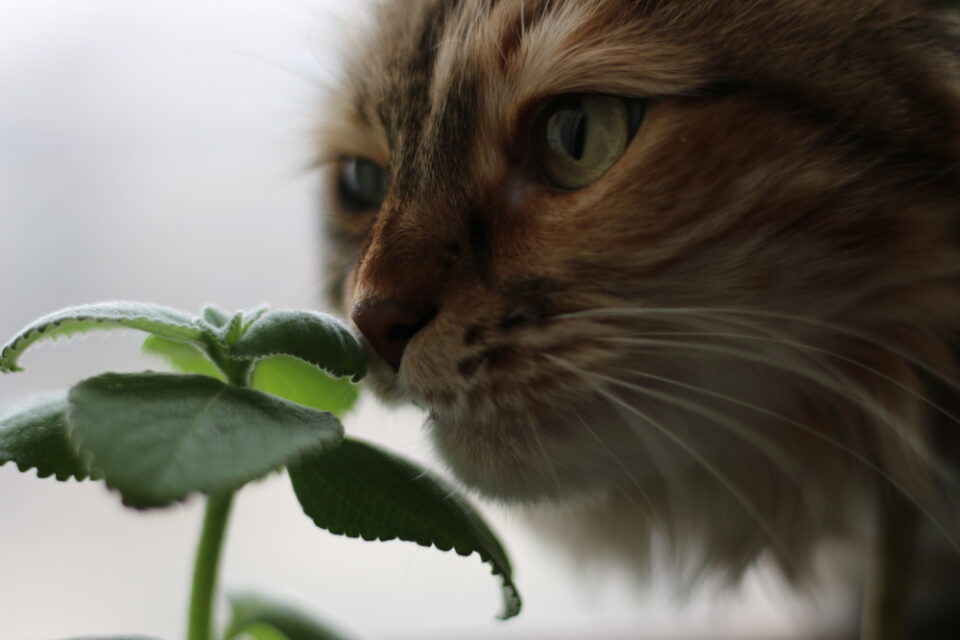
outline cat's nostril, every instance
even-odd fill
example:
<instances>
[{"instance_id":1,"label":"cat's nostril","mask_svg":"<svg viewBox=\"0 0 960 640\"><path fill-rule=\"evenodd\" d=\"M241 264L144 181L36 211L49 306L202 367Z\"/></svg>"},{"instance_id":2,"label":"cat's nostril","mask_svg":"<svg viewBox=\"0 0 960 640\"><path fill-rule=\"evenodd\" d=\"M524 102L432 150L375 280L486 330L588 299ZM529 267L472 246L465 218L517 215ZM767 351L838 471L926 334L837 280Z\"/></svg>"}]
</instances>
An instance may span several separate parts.
<instances>
[{"instance_id":1,"label":"cat's nostril","mask_svg":"<svg viewBox=\"0 0 960 640\"><path fill-rule=\"evenodd\" d=\"M411 339L430 322L437 310L433 307L406 303L393 300L380 300L378 301L360 301L354 306L351 316L354 323L373 348L396 369L398 369L404 352Z\"/></svg>"}]
</instances>

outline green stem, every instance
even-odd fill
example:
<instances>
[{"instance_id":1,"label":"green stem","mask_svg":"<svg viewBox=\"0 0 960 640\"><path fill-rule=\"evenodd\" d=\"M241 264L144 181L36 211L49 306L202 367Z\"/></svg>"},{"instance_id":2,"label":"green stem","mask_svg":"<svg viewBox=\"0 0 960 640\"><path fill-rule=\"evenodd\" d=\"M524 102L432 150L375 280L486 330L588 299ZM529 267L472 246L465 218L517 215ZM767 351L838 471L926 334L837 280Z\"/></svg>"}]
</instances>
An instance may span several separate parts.
<instances>
[{"instance_id":1,"label":"green stem","mask_svg":"<svg viewBox=\"0 0 960 640\"><path fill-rule=\"evenodd\" d=\"M221 550L233 497L233 491L212 494L208 497L202 529L195 559L190 604L187 640L211 640L213 629L213 608Z\"/></svg>"},{"instance_id":2,"label":"green stem","mask_svg":"<svg viewBox=\"0 0 960 640\"><path fill-rule=\"evenodd\" d=\"M253 364L252 361L235 360L229 357L224 349L212 342L206 346L208 355L226 377L229 383L239 387L243 387L248 385L249 379Z\"/></svg>"}]
</instances>

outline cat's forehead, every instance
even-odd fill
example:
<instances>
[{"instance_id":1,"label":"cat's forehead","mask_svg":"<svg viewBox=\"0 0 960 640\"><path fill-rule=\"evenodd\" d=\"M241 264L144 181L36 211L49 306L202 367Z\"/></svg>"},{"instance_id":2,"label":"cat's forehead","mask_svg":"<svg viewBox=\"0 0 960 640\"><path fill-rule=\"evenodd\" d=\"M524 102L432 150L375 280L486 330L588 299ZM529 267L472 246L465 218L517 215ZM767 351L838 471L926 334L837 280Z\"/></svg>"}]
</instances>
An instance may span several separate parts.
<instances>
[{"instance_id":1,"label":"cat's forehead","mask_svg":"<svg viewBox=\"0 0 960 640\"><path fill-rule=\"evenodd\" d=\"M567 93L602 93L641 98L689 95L723 85L773 97L799 113L820 112L827 119L869 123L881 132L896 131L911 114L915 90L891 85L900 75L922 76L898 60L899 75L884 70L890 66L888 41L915 32L920 3L910 0L852 0L848 2L810 2L806 0L704 0L696 2L669 0L398 0L379 3L368 44L356 51L341 101L329 115L336 127L325 132L325 159L359 154L386 165L407 165L413 153L446 153L448 157L432 159L435 167L457 162L469 147L468 135L479 134L489 143L507 142L520 114L548 98Z\"/></svg>"},{"instance_id":2,"label":"cat's forehead","mask_svg":"<svg viewBox=\"0 0 960 640\"><path fill-rule=\"evenodd\" d=\"M564 1L552 0L482 0L471 2L451 0L432 0L424 2L395 2L382 9L382 27L375 39L376 48L360 64L366 71L358 88L358 98L375 101L385 117L391 106L405 102L436 104L471 82L482 81L487 92L505 88L523 92L523 96L596 88L615 89L610 84L633 90L632 82L647 82L649 91L670 90L695 79L692 75L705 63L696 49L679 45L675 34L657 33L654 4L621 0Z\"/></svg>"},{"instance_id":3,"label":"cat's forehead","mask_svg":"<svg viewBox=\"0 0 960 640\"><path fill-rule=\"evenodd\" d=\"M602 92L628 95L678 93L700 82L700 70L708 64L699 48L683 46L673 34L659 33L651 20L657 2L628 2L624 0L565 1L549 0L428 0L381 4L372 38L352 64L339 118L380 131L383 148L396 149L412 137L439 135L449 144L457 129L489 123L503 126L518 110L548 96L576 92Z\"/></svg>"}]
</instances>

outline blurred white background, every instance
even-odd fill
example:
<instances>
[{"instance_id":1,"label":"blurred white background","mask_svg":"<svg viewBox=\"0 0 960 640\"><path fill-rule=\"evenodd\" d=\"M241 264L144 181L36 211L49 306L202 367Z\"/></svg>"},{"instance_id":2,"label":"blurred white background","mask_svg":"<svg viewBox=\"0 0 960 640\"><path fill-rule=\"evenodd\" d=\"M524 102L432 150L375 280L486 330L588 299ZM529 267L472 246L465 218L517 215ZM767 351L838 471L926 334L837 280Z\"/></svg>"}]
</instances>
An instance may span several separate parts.
<instances>
[{"instance_id":1,"label":"blurred white background","mask_svg":"<svg viewBox=\"0 0 960 640\"><path fill-rule=\"evenodd\" d=\"M359 15L342 0L82 0L0 0L0 340L5 340L30 319L71 304L110 299L142 299L196 311L207 301L235 309L268 302L275 307L315 307L319 303L315 176L302 170L310 156L309 130L318 106L319 86L335 77L344 28ZM752 577L742 595L700 598L679 609L662 587L640 592L623 576L584 575L540 545L518 518L495 506L484 506L510 552L526 607L518 620L497 622L499 583L479 561L398 542L376 544L335 537L316 529L301 512L284 476L246 487L236 503L222 574L227 587L258 587L330 612L380 639L523 638L783 637L797 614L776 582ZM99 484L39 480L6 464L0 470L0 636L6 640L48 639L95 633L139 632L173 640L182 635L193 546L201 513L197 501L172 510L142 514L126 510ZM138 355L139 335L103 335L32 350L24 359L28 372L0 378L0 403L7 403L31 391L62 388L101 370L138 370L157 365ZM414 411L388 412L369 399L346 421L347 431L382 442L435 467Z\"/></svg>"}]
</instances>

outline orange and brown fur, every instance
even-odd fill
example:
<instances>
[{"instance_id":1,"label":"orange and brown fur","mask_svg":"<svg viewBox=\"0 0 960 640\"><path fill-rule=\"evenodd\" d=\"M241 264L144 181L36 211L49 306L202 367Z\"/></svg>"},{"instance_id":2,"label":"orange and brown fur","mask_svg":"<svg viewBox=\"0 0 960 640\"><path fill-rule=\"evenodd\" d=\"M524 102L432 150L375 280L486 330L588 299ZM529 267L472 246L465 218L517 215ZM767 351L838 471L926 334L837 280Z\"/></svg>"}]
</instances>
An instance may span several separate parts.
<instances>
[{"instance_id":1,"label":"orange and brown fur","mask_svg":"<svg viewBox=\"0 0 960 640\"><path fill-rule=\"evenodd\" d=\"M825 540L854 538L883 493L899 495L947 538L957 535L957 505L941 489L954 483L958 457L945 453L959 422L938 409L930 387L956 388L955 335L960 326L960 42L947 10L924 0L429 0L380 3L371 35L347 69L345 87L325 116L322 161L330 162L331 200L326 220L331 295L377 345L402 335L402 347L372 361L371 383L382 397L413 402L425 410L434 443L459 479L482 494L508 502L566 504L570 530L597 527L592 534L642 565L655 539L664 539L685 569L714 568L734 577L761 558L772 558L792 580L805 580L813 551ZM619 159L597 180L579 189L558 189L544 179L532 137L542 110L563 95L612 94L643 105L643 118ZM343 162L367 158L390 176L383 202L365 207L340 199Z\"/></svg>"}]
</instances>

